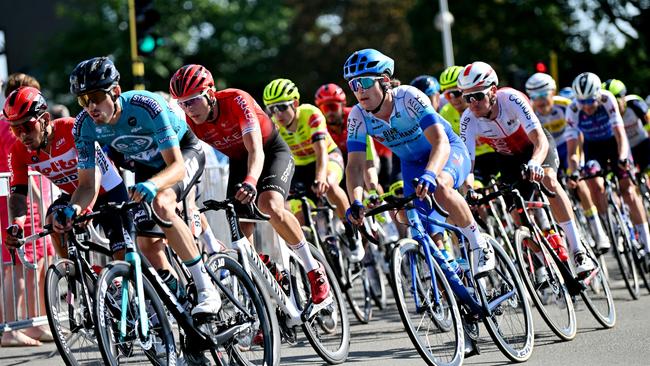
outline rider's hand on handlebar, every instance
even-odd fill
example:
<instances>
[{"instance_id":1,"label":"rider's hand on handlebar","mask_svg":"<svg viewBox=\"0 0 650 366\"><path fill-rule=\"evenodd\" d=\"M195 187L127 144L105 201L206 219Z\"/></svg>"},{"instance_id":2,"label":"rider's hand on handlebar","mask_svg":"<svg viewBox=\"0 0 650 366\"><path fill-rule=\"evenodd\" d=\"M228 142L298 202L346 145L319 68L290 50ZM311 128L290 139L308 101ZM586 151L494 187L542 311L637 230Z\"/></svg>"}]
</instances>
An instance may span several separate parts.
<instances>
[{"instance_id":1,"label":"rider's hand on handlebar","mask_svg":"<svg viewBox=\"0 0 650 366\"><path fill-rule=\"evenodd\" d=\"M436 174L429 170L425 170L423 174L419 177L417 186L416 187L416 194L420 199L424 199L430 193L434 193L437 187Z\"/></svg>"},{"instance_id":2,"label":"rider's hand on handlebar","mask_svg":"<svg viewBox=\"0 0 650 366\"><path fill-rule=\"evenodd\" d=\"M326 179L322 180L315 180L312 184L311 188L314 193L319 197L323 196L328 191L330 187Z\"/></svg>"},{"instance_id":3,"label":"rider's hand on handlebar","mask_svg":"<svg viewBox=\"0 0 650 366\"><path fill-rule=\"evenodd\" d=\"M366 200L367 206L371 209L377 206L381 203L381 200L379 196L377 190L373 189L369 191L369 195Z\"/></svg>"},{"instance_id":4,"label":"rider's hand on handlebar","mask_svg":"<svg viewBox=\"0 0 650 366\"><path fill-rule=\"evenodd\" d=\"M466 199L468 202L477 201L481 198L481 195L478 193L472 188L468 188L467 190Z\"/></svg>"},{"instance_id":5,"label":"rider's hand on handlebar","mask_svg":"<svg viewBox=\"0 0 650 366\"><path fill-rule=\"evenodd\" d=\"M351 205L346 211L346 218L348 222L354 225L360 226L363 224L363 220L365 216L365 209L362 202L358 200L354 200Z\"/></svg>"},{"instance_id":6,"label":"rider's hand on handlebar","mask_svg":"<svg viewBox=\"0 0 650 366\"><path fill-rule=\"evenodd\" d=\"M533 160L530 160L526 166L527 174L528 179L531 181L540 181L544 176L544 171L540 164Z\"/></svg>"},{"instance_id":7,"label":"rider's hand on handlebar","mask_svg":"<svg viewBox=\"0 0 650 366\"><path fill-rule=\"evenodd\" d=\"M568 176L567 183L567 187L571 189L575 189L577 186L578 182L580 178L580 175L578 171L574 171Z\"/></svg>"},{"instance_id":8,"label":"rider's hand on handlebar","mask_svg":"<svg viewBox=\"0 0 650 366\"><path fill-rule=\"evenodd\" d=\"M145 201L151 203L155 197L158 191L156 184L149 180L145 180L147 181L138 183L129 189L130 199L131 199L137 202Z\"/></svg>"},{"instance_id":9,"label":"rider's hand on handlebar","mask_svg":"<svg viewBox=\"0 0 650 366\"><path fill-rule=\"evenodd\" d=\"M76 216L80 214L81 210L79 205L74 204L72 205L68 205L62 208L57 209L54 213L54 218L52 224L53 230L57 233L62 234L66 232L71 230L73 226L73 221Z\"/></svg>"},{"instance_id":10,"label":"rider's hand on handlebar","mask_svg":"<svg viewBox=\"0 0 650 366\"><path fill-rule=\"evenodd\" d=\"M255 201L257 193L256 186L251 182L245 180L241 184L241 186L235 194L235 198L241 203L245 205Z\"/></svg>"},{"instance_id":11,"label":"rider's hand on handlebar","mask_svg":"<svg viewBox=\"0 0 650 366\"><path fill-rule=\"evenodd\" d=\"M6 245L10 248L19 248L23 244L21 240L24 236L24 229L19 223L15 223L6 228L6 232L7 230Z\"/></svg>"},{"instance_id":12,"label":"rider's hand on handlebar","mask_svg":"<svg viewBox=\"0 0 650 366\"><path fill-rule=\"evenodd\" d=\"M620 169L627 171L631 170L631 163L629 159L627 158L623 158L625 159L621 159L618 161L618 165Z\"/></svg>"}]
</instances>

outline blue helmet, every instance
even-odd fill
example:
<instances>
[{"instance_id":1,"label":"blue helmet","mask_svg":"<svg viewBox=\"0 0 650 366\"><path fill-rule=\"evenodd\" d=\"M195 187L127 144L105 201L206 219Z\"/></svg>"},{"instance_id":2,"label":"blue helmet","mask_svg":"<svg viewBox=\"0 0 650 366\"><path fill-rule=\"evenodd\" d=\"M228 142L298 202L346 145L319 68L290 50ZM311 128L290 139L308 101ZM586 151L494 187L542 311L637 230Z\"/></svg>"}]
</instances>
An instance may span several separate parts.
<instances>
[{"instance_id":1,"label":"blue helmet","mask_svg":"<svg viewBox=\"0 0 650 366\"><path fill-rule=\"evenodd\" d=\"M435 77L428 75L422 75L417 77L411 81L410 85L415 87L422 91L428 96L430 96L434 94L439 93L441 89L438 81Z\"/></svg>"},{"instance_id":2,"label":"blue helmet","mask_svg":"<svg viewBox=\"0 0 650 366\"><path fill-rule=\"evenodd\" d=\"M346 61L343 68L343 76L348 81L358 76L367 75L377 75L386 74L390 77L392 77L394 70L394 60L378 51L374 49L364 49L354 52Z\"/></svg>"},{"instance_id":3,"label":"blue helmet","mask_svg":"<svg viewBox=\"0 0 650 366\"><path fill-rule=\"evenodd\" d=\"M573 99L575 96L573 89L570 87L564 87L559 91L559 95L566 98L571 99Z\"/></svg>"}]
</instances>

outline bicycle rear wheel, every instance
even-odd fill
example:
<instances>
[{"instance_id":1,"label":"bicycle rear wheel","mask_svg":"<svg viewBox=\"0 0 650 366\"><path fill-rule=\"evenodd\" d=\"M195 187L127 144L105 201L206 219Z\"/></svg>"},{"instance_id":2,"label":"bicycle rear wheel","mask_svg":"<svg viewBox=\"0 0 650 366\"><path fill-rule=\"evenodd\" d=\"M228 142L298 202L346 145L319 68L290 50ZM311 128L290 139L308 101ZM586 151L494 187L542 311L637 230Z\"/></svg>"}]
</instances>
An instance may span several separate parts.
<instances>
[{"instance_id":1,"label":"bicycle rear wheel","mask_svg":"<svg viewBox=\"0 0 650 366\"><path fill-rule=\"evenodd\" d=\"M325 269L330 286L330 290L334 302L303 323L302 328L308 340L318 355L329 364L339 364L345 362L348 355L350 343L350 326L344 298L334 273L323 256L314 246L310 244L310 250L315 259L321 263ZM300 309L304 310L311 298L310 285L304 266L296 261L296 257L292 257L290 265L292 290Z\"/></svg>"},{"instance_id":2,"label":"bicycle rear wheel","mask_svg":"<svg viewBox=\"0 0 650 366\"><path fill-rule=\"evenodd\" d=\"M585 290L581 292L581 296L585 302L587 307L598 322L606 328L610 328L614 326L616 321L616 314L613 297L609 285L605 270L601 267L601 263L597 258L590 246L583 243L588 257L593 261L596 268L592 276L581 281L585 286Z\"/></svg>"},{"instance_id":3,"label":"bicycle rear wheel","mask_svg":"<svg viewBox=\"0 0 650 366\"><path fill-rule=\"evenodd\" d=\"M619 214L612 207L608 207L608 222L610 234L610 238L612 243L612 250L621 271L622 278L629 293L635 300L639 298L640 290L639 280L635 263L631 253L631 239L627 224Z\"/></svg>"},{"instance_id":4,"label":"bicycle rear wheel","mask_svg":"<svg viewBox=\"0 0 650 366\"><path fill-rule=\"evenodd\" d=\"M547 251L545 246L540 243L536 243L528 228L522 227L515 232L515 241L518 267L528 291L540 314L551 330L559 337L564 340L572 340L577 335L577 324L575 312L572 300L563 278L553 259ZM533 247L539 248L540 252L534 253Z\"/></svg>"},{"instance_id":5,"label":"bicycle rear wheel","mask_svg":"<svg viewBox=\"0 0 650 366\"><path fill-rule=\"evenodd\" d=\"M370 286L370 292L376 306L381 310L385 309L387 301L386 286L386 280L381 267L381 261L384 261L383 256L376 244L368 243L366 251L368 260L366 261L365 266L368 273L368 277Z\"/></svg>"},{"instance_id":6,"label":"bicycle rear wheel","mask_svg":"<svg viewBox=\"0 0 650 366\"><path fill-rule=\"evenodd\" d=\"M49 267L46 275L45 290L45 299L48 322L56 345L60 355L66 365L103 364L102 358L95 335L92 304L94 303L94 290L90 288L86 294L80 279L77 275L74 263L67 259L61 259ZM94 287L94 278L87 274L80 274L85 276L85 281L89 287ZM87 308L85 300L90 303L90 308Z\"/></svg>"},{"instance_id":7,"label":"bicycle rear wheel","mask_svg":"<svg viewBox=\"0 0 650 366\"><path fill-rule=\"evenodd\" d=\"M221 291L222 307L218 315L219 319L229 324L242 326L243 330L237 334L224 345L229 358L234 360L240 365L278 365L280 361L280 349L281 343L279 327L274 306L260 276L248 276L242 267L237 261L226 254L212 255L206 264L209 275L220 282L233 298L235 302ZM249 314L244 313L241 307Z\"/></svg>"},{"instance_id":8,"label":"bicycle rear wheel","mask_svg":"<svg viewBox=\"0 0 650 366\"><path fill-rule=\"evenodd\" d=\"M149 326L149 333L145 340L141 335L139 312L136 290L136 282L132 272L131 265L123 261L115 261L108 264L98 280L96 299L96 317L99 326L95 329L101 352L106 365L116 366L123 364L132 364L175 365L177 356L172 330L166 311L164 307L150 282L143 275L144 300L147 311ZM121 306L124 286L128 286L127 291L128 300L126 319L126 337L120 337Z\"/></svg>"},{"instance_id":9,"label":"bicycle rear wheel","mask_svg":"<svg viewBox=\"0 0 650 366\"><path fill-rule=\"evenodd\" d=\"M496 262L495 269L485 277L476 280L477 286L482 302L489 304L504 295L513 292L510 297L495 307L490 314L483 319L485 325L497 346L507 358L515 362L523 362L529 359L532 353L534 342L534 335L532 311L528 302L526 290L518 273L509 257L494 239L484 234L485 239L491 243L494 249Z\"/></svg>"},{"instance_id":10,"label":"bicycle rear wheel","mask_svg":"<svg viewBox=\"0 0 650 366\"><path fill-rule=\"evenodd\" d=\"M459 309L454 295L446 278L437 263L432 258L438 292L434 291L432 277L427 262L418 242L411 239L401 239L392 254L391 265L391 278L397 306L403 323L413 344L424 361L429 365L461 365L464 357L464 334Z\"/></svg>"}]
</instances>

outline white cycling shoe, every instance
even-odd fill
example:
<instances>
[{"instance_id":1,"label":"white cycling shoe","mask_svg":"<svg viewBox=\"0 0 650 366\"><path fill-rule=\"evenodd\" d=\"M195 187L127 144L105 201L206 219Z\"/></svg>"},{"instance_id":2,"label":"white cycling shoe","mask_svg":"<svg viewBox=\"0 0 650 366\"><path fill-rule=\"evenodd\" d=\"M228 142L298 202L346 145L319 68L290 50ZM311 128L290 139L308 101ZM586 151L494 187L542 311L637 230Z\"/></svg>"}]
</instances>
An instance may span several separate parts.
<instances>
[{"instance_id":1,"label":"white cycling shoe","mask_svg":"<svg viewBox=\"0 0 650 366\"><path fill-rule=\"evenodd\" d=\"M490 243L486 242L484 246L471 250L473 271L475 277L480 277L495 268L495 254L493 249Z\"/></svg>"},{"instance_id":2,"label":"white cycling shoe","mask_svg":"<svg viewBox=\"0 0 650 366\"><path fill-rule=\"evenodd\" d=\"M216 289L213 288L204 289L198 292L198 304L192 309L191 316L205 316L216 315L219 311L222 305L220 296Z\"/></svg>"},{"instance_id":3,"label":"white cycling shoe","mask_svg":"<svg viewBox=\"0 0 650 366\"><path fill-rule=\"evenodd\" d=\"M363 244L359 237L355 238L356 244L356 248L353 250L349 248L348 247L349 251L348 258L351 263L357 263L361 261L364 257L365 255L365 250Z\"/></svg>"},{"instance_id":4,"label":"white cycling shoe","mask_svg":"<svg viewBox=\"0 0 650 366\"><path fill-rule=\"evenodd\" d=\"M611 247L611 243L607 235L604 235L600 234L602 235L597 235L596 240L596 248L602 253L606 253Z\"/></svg>"},{"instance_id":5,"label":"white cycling shoe","mask_svg":"<svg viewBox=\"0 0 650 366\"><path fill-rule=\"evenodd\" d=\"M574 253L574 259L576 270L579 276L585 275L594 270L594 264L590 258L586 254L584 251L579 251Z\"/></svg>"}]
</instances>

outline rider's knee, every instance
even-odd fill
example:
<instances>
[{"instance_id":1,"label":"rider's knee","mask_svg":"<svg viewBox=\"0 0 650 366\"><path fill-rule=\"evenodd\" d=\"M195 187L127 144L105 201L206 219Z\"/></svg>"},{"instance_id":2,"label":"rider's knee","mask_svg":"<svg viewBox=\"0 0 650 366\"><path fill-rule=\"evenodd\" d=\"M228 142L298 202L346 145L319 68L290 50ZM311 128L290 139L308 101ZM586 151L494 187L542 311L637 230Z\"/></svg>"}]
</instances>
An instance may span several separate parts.
<instances>
[{"instance_id":1,"label":"rider's knee","mask_svg":"<svg viewBox=\"0 0 650 366\"><path fill-rule=\"evenodd\" d=\"M273 216L277 216L281 214L281 212L285 210L284 202L278 194L278 196L274 195L270 195L258 201L258 205L261 211L266 214Z\"/></svg>"},{"instance_id":2,"label":"rider's knee","mask_svg":"<svg viewBox=\"0 0 650 366\"><path fill-rule=\"evenodd\" d=\"M166 189L157 193L153 201L153 209L164 219L168 220L175 214L176 206L176 196L175 192L171 189Z\"/></svg>"}]
</instances>

